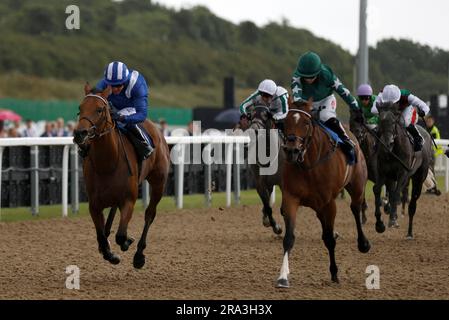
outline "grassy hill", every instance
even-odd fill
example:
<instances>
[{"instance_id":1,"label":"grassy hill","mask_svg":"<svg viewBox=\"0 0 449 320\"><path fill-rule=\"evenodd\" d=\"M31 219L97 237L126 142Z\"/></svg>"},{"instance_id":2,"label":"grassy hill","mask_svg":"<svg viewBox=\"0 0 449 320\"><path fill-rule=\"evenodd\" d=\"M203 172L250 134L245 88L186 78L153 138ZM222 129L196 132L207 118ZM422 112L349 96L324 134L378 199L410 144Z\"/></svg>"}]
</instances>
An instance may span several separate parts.
<instances>
[{"instance_id":1,"label":"grassy hill","mask_svg":"<svg viewBox=\"0 0 449 320\"><path fill-rule=\"evenodd\" d=\"M354 57L338 45L327 40L317 37L307 30L293 28L285 21L273 22L261 28L248 21L237 25L216 16L205 7L195 7L189 10L172 10L146 0L126 0L119 2L108 0L3 0L0 4L0 96L43 99L79 99L82 85L86 79L93 83L101 77L104 67L110 60L121 60L144 74L152 89L151 96L155 105L181 106L212 105L222 105L222 77L234 75L238 89L236 101L240 101L248 93L264 78L270 78L289 88L290 79L299 55L308 50L314 50L322 56L323 61L331 66L349 88L353 88ZM393 82L409 89L426 100L430 94L447 90L447 64L449 52L403 40L385 40L370 49L371 79L376 91L385 84ZM80 7L81 30L66 30L65 25L65 7L72 4Z\"/></svg>"}]
</instances>

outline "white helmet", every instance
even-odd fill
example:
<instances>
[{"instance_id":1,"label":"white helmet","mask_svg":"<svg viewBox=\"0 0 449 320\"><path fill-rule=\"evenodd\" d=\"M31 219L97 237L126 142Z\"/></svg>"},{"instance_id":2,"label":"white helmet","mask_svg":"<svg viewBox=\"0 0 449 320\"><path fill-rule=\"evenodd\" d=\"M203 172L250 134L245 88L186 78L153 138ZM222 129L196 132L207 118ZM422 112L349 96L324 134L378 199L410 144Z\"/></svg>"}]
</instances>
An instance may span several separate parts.
<instances>
[{"instance_id":1,"label":"white helmet","mask_svg":"<svg viewBox=\"0 0 449 320\"><path fill-rule=\"evenodd\" d=\"M274 95L277 89L277 86L274 81L269 79L265 79L260 83L258 87L258 91L261 92L266 93L272 96Z\"/></svg>"},{"instance_id":2,"label":"white helmet","mask_svg":"<svg viewBox=\"0 0 449 320\"><path fill-rule=\"evenodd\" d=\"M401 92L399 88L395 85L386 85L383 90L381 96L381 101L384 103L395 103L399 101L401 96Z\"/></svg>"}]
</instances>

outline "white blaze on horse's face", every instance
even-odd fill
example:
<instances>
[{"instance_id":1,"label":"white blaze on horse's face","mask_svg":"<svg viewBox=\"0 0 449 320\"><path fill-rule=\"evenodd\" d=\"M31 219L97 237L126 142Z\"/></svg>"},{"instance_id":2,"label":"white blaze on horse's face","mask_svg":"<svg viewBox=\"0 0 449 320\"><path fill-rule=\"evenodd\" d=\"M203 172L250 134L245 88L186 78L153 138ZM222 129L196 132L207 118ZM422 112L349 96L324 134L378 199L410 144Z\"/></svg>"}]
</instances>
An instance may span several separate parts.
<instances>
[{"instance_id":1,"label":"white blaze on horse's face","mask_svg":"<svg viewBox=\"0 0 449 320\"><path fill-rule=\"evenodd\" d=\"M300 114L299 113L295 113L293 116L293 117L295 120L295 124L298 124L300 118Z\"/></svg>"}]
</instances>

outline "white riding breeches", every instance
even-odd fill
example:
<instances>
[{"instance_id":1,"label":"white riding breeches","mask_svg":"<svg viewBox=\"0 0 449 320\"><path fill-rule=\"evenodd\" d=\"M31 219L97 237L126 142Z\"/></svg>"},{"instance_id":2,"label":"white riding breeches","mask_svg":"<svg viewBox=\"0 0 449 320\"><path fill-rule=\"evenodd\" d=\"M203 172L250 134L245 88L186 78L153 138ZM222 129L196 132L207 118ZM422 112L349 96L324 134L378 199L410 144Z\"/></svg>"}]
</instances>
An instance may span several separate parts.
<instances>
[{"instance_id":1,"label":"white riding breeches","mask_svg":"<svg viewBox=\"0 0 449 320\"><path fill-rule=\"evenodd\" d=\"M335 96L333 94L320 101L314 102L313 101L312 113L313 117L322 121L322 122L326 122L328 120L332 118L336 118L337 117L336 110L337 104Z\"/></svg>"},{"instance_id":2,"label":"white riding breeches","mask_svg":"<svg viewBox=\"0 0 449 320\"><path fill-rule=\"evenodd\" d=\"M416 124L418 120L417 112L413 106L409 105L408 107L403 110L401 117L401 123L404 127L408 127L411 124Z\"/></svg>"}]
</instances>

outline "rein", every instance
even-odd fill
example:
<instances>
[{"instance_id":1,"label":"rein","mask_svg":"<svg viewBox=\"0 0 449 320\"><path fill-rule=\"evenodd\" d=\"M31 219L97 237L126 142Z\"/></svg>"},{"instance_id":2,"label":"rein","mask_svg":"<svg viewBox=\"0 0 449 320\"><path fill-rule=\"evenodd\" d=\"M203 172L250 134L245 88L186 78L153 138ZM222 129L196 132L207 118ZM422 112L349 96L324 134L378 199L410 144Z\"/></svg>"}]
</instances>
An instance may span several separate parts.
<instances>
[{"instance_id":1,"label":"rein","mask_svg":"<svg viewBox=\"0 0 449 320\"><path fill-rule=\"evenodd\" d=\"M309 170L319 165L328 161L337 150L337 144L331 137L329 133L325 130L323 130L330 142L332 147L326 154L325 156L321 157L321 155L323 148L323 139L319 139L318 155L315 161L310 165L306 165L298 159L296 159L296 163L301 169L305 170ZM301 146L304 145L304 155L310 146L314 135L317 122L308 112L298 109L292 108L287 112L297 112L301 113L305 115L309 118L312 125L312 130L308 130L305 137L301 137L294 135L289 135L286 140L293 141L299 140L301 142Z\"/></svg>"},{"instance_id":2,"label":"rein","mask_svg":"<svg viewBox=\"0 0 449 320\"><path fill-rule=\"evenodd\" d=\"M392 151L390 151L383 141L369 128L363 122L363 125L368 132L375 137L375 138L393 158L399 162L407 171L411 171L411 168L406 164ZM394 124L394 129L395 129L393 137L396 139L397 135L396 127L398 126L401 127L399 123L398 125L398 121L395 121ZM413 158L415 158L415 154L413 152Z\"/></svg>"}]
</instances>

